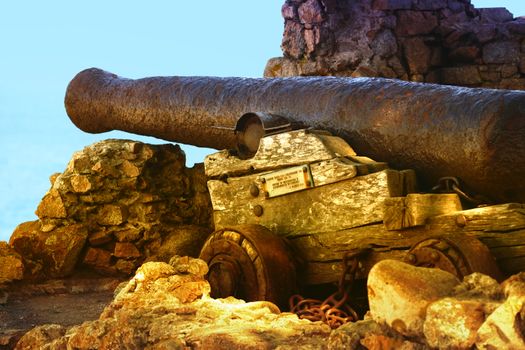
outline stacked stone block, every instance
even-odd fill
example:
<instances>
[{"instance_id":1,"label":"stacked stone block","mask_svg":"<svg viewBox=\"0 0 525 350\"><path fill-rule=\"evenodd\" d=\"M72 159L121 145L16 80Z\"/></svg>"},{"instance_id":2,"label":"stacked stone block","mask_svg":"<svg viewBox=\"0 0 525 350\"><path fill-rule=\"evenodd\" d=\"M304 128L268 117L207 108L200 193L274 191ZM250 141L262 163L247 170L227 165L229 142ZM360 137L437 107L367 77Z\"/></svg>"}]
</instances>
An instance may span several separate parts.
<instances>
[{"instance_id":1,"label":"stacked stone block","mask_svg":"<svg viewBox=\"0 0 525 350\"><path fill-rule=\"evenodd\" d=\"M393 78L412 81L479 87L525 89L525 18L516 18L505 8L476 9L466 0L287 0L281 9L285 24L282 46L284 57L274 58L268 62L265 72L266 77L305 75L367 76Z\"/></svg>"},{"instance_id":2,"label":"stacked stone block","mask_svg":"<svg viewBox=\"0 0 525 350\"><path fill-rule=\"evenodd\" d=\"M18 225L10 240L10 245L24 258L25 272L28 277L60 277L68 275L79 265L107 274L131 274L145 260L168 260L173 255L197 255L202 244L212 229L210 205L202 163L190 169L185 167L185 155L179 147L171 144L161 145L151 145L133 141L119 140L106 140L87 147L83 151L75 153L64 172L51 177L52 186L39 205L36 212L39 220ZM161 248L165 242L169 242L167 247Z\"/></svg>"}]
</instances>

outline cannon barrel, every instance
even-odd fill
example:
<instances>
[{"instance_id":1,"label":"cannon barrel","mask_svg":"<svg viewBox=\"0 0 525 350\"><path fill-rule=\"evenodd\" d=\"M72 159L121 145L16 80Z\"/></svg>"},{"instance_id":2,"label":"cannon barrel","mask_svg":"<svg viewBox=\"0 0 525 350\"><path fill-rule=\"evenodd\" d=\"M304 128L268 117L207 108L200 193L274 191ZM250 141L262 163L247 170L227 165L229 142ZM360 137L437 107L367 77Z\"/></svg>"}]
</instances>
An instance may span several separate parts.
<instances>
[{"instance_id":1,"label":"cannon barrel","mask_svg":"<svg viewBox=\"0 0 525 350\"><path fill-rule=\"evenodd\" d=\"M74 124L85 132L98 133L115 129L203 147L222 149L235 147L235 137L232 131L216 127L234 127L237 120L244 113L258 111L283 116L289 120L311 127L325 129L343 138L360 154L389 163L392 167L401 169L410 168L415 169L423 186L429 187L445 176L454 176L460 179L470 191L481 194L495 202L525 202L525 92L518 91L468 88L407 82L378 78L304 77L263 79L204 77L153 77L134 80L123 78L95 67L81 72L69 83L65 98L66 110Z\"/></svg>"}]
</instances>

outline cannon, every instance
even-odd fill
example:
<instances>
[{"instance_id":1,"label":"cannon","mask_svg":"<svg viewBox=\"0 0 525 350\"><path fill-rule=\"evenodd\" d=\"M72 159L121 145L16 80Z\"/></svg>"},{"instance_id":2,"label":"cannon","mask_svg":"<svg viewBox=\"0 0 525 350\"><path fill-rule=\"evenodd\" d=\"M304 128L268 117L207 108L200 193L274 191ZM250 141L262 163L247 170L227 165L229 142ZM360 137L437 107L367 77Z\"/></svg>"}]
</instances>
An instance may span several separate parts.
<instances>
[{"instance_id":1,"label":"cannon","mask_svg":"<svg viewBox=\"0 0 525 350\"><path fill-rule=\"evenodd\" d=\"M159 77L131 80L97 69L88 69L78 74L68 86L65 101L68 115L80 129L95 133L116 129L221 150L206 157L204 163L213 210L215 229L202 248L200 256L209 266L208 279L215 297L234 295L247 300L269 300L283 306L294 291L303 286L337 284L339 289L331 298L347 298L347 282L365 278L372 265L383 259L400 259L415 265L441 268L461 277L475 271L486 273L496 278L523 270L525 266L525 205L516 203L525 200L525 118L525 93L409 83L385 79L316 77L263 79L196 77ZM464 201L477 202L480 198L497 204L477 207ZM480 197L469 196L463 189L476 192ZM295 299L293 309L304 301Z\"/></svg>"},{"instance_id":2,"label":"cannon","mask_svg":"<svg viewBox=\"0 0 525 350\"><path fill-rule=\"evenodd\" d=\"M222 149L234 148L236 141L232 130L240 116L248 112L262 112L281 116L305 126L329 131L347 141L358 153L389 164L395 169L415 169L423 188L432 188L442 177L453 176L459 179L469 191L483 196L493 203L525 202L525 92L467 88L406 82L375 78L302 77L264 79L200 77L155 77L135 80L125 79L99 69L87 69L76 76L69 84L65 98L66 110L72 121L83 131L98 133L115 129L203 147Z\"/></svg>"}]
</instances>

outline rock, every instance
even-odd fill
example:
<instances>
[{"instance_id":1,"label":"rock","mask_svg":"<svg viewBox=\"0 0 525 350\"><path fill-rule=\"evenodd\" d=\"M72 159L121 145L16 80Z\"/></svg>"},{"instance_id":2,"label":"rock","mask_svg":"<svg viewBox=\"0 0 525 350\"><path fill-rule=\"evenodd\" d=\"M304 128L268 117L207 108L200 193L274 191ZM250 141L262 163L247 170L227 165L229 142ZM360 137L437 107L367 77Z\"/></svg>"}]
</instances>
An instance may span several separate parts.
<instances>
[{"instance_id":1,"label":"rock","mask_svg":"<svg viewBox=\"0 0 525 350\"><path fill-rule=\"evenodd\" d=\"M63 200L59 192L55 189L51 189L44 197L40 203L36 211L36 215L40 218L67 218L67 213L66 208Z\"/></svg>"},{"instance_id":2,"label":"rock","mask_svg":"<svg viewBox=\"0 0 525 350\"><path fill-rule=\"evenodd\" d=\"M511 78L509 79L503 79L499 82L498 87L498 88L512 90L525 90L525 80L524 78L516 79Z\"/></svg>"},{"instance_id":3,"label":"rock","mask_svg":"<svg viewBox=\"0 0 525 350\"><path fill-rule=\"evenodd\" d=\"M137 258L141 257L141 253L133 243L127 243L117 242L115 246L114 252L113 255L118 258L130 259Z\"/></svg>"},{"instance_id":4,"label":"rock","mask_svg":"<svg viewBox=\"0 0 525 350\"><path fill-rule=\"evenodd\" d=\"M440 10L441 9L447 8L448 5L447 0L418 0L415 4L414 9L424 11Z\"/></svg>"},{"instance_id":5,"label":"rock","mask_svg":"<svg viewBox=\"0 0 525 350\"><path fill-rule=\"evenodd\" d=\"M75 175L70 178L71 186L74 192L79 193L85 193L91 190L92 189L92 185L88 177L84 175Z\"/></svg>"},{"instance_id":6,"label":"rock","mask_svg":"<svg viewBox=\"0 0 525 350\"><path fill-rule=\"evenodd\" d=\"M85 322L71 328L64 334L57 336L40 336L41 332L34 330L24 338L31 339L32 348L72 348L80 350L85 349L181 349L185 348L206 349L326 349L326 341L331 329L326 325L299 319L296 315L281 312L274 304L267 302L257 302L247 303L230 297L225 299L215 300L208 297L209 285L202 277L187 272L195 270L202 274L202 260L180 257L176 259L181 267L185 261L189 267L185 273L178 274L173 266L159 262L150 262L141 266L134 277L120 290L114 300L104 311L98 320ZM196 268L190 266L201 266Z\"/></svg>"},{"instance_id":7,"label":"rock","mask_svg":"<svg viewBox=\"0 0 525 350\"><path fill-rule=\"evenodd\" d=\"M479 71L477 66L472 65L468 66L463 66L446 68L442 68L429 74L429 78L426 80L433 82L437 82L439 81L443 84L457 85L468 86L475 86L481 83L482 81ZM440 78L436 79L431 75L437 74Z\"/></svg>"},{"instance_id":8,"label":"rock","mask_svg":"<svg viewBox=\"0 0 525 350\"><path fill-rule=\"evenodd\" d=\"M506 280L502 283L502 287L506 296L509 297L521 297L525 296L525 272L522 272L512 276Z\"/></svg>"},{"instance_id":9,"label":"rock","mask_svg":"<svg viewBox=\"0 0 525 350\"><path fill-rule=\"evenodd\" d=\"M130 275L136 271L137 265L136 260L135 260L118 259L116 263L115 262L114 267L117 271L122 273L126 275Z\"/></svg>"},{"instance_id":10,"label":"rock","mask_svg":"<svg viewBox=\"0 0 525 350\"><path fill-rule=\"evenodd\" d=\"M59 344L55 343L52 347L50 343L54 342L57 339L65 335L67 329L63 326L55 324L49 324L36 327L22 336L16 345L15 350L29 350L38 349L41 344L50 344L49 349L58 349L58 347L54 347Z\"/></svg>"},{"instance_id":11,"label":"rock","mask_svg":"<svg viewBox=\"0 0 525 350\"><path fill-rule=\"evenodd\" d=\"M293 6L287 3L285 3L281 8L281 13L283 18L286 19L295 19L296 15L296 8Z\"/></svg>"},{"instance_id":12,"label":"rock","mask_svg":"<svg viewBox=\"0 0 525 350\"><path fill-rule=\"evenodd\" d=\"M523 292L518 294L509 296L505 302L492 313L480 327L477 335L476 346L481 349L525 349L525 296ZM521 287L525 292L525 282Z\"/></svg>"},{"instance_id":13,"label":"rock","mask_svg":"<svg viewBox=\"0 0 525 350\"><path fill-rule=\"evenodd\" d=\"M512 13L505 8L501 7L497 7L493 8L483 8L479 9L480 17L482 22L495 23L502 23L512 21L514 17Z\"/></svg>"},{"instance_id":14,"label":"rock","mask_svg":"<svg viewBox=\"0 0 525 350\"><path fill-rule=\"evenodd\" d=\"M97 218L97 224L105 226L117 226L125 222L127 218L128 214L128 210L124 206L108 204L109 205L103 205L100 209Z\"/></svg>"},{"instance_id":15,"label":"rock","mask_svg":"<svg viewBox=\"0 0 525 350\"><path fill-rule=\"evenodd\" d=\"M451 295L458 298L465 299L482 299L500 302L504 301L504 288L492 277L476 272L469 275L465 276L462 282L454 288ZM494 310L488 312L490 313Z\"/></svg>"},{"instance_id":16,"label":"rock","mask_svg":"<svg viewBox=\"0 0 525 350\"><path fill-rule=\"evenodd\" d=\"M512 64L507 64L509 65L505 65L501 66L501 74L502 78L510 78L514 76L518 73L518 68L516 65Z\"/></svg>"},{"instance_id":17,"label":"rock","mask_svg":"<svg viewBox=\"0 0 525 350\"><path fill-rule=\"evenodd\" d=\"M315 24L319 24L324 21L324 17L322 8L318 1L319 0L308 0L300 5L298 9L298 13L301 23L310 25Z\"/></svg>"},{"instance_id":18,"label":"rock","mask_svg":"<svg viewBox=\"0 0 525 350\"><path fill-rule=\"evenodd\" d=\"M448 0L448 9L454 13L463 13L465 10L465 6L461 1L455 0Z\"/></svg>"},{"instance_id":19,"label":"rock","mask_svg":"<svg viewBox=\"0 0 525 350\"><path fill-rule=\"evenodd\" d=\"M166 228L166 233L158 249L148 260L153 261L160 261L169 262L174 255L197 257L206 239L211 233L212 230L200 226L190 225L171 228Z\"/></svg>"},{"instance_id":20,"label":"rock","mask_svg":"<svg viewBox=\"0 0 525 350\"><path fill-rule=\"evenodd\" d=\"M515 63L519 60L520 46L518 42L510 41L505 41L501 42L495 42L486 44L483 48L483 61L487 64L496 64Z\"/></svg>"},{"instance_id":21,"label":"rock","mask_svg":"<svg viewBox=\"0 0 525 350\"><path fill-rule=\"evenodd\" d=\"M525 35L525 19L524 17L520 17L511 22L507 22L505 25L508 30L512 33L514 33L521 36Z\"/></svg>"},{"instance_id":22,"label":"rock","mask_svg":"<svg viewBox=\"0 0 525 350\"><path fill-rule=\"evenodd\" d=\"M465 46L454 49L449 53L448 58L451 61L457 62L466 63L474 62L477 57L478 57L480 53L480 49L476 46Z\"/></svg>"},{"instance_id":23,"label":"rock","mask_svg":"<svg viewBox=\"0 0 525 350\"><path fill-rule=\"evenodd\" d=\"M487 317L486 306L487 301L479 300L459 300L455 298L444 298L430 304L426 311L426 316L424 324L424 335L429 345L434 348L445 349L467 349L472 347L476 340L478 330ZM493 309L493 307L488 307L488 309ZM495 303L492 304L500 305Z\"/></svg>"},{"instance_id":24,"label":"rock","mask_svg":"<svg viewBox=\"0 0 525 350\"><path fill-rule=\"evenodd\" d=\"M111 252L103 249L97 248L93 248L89 247L87 251L83 260L83 265L90 267L98 271L103 272L112 271L111 267L112 265L112 256Z\"/></svg>"},{"instance_id":25,"label":"rock","mask_svg":"<svg viewBox=\"0 0 525 350\"><path fill-rule=\"evenodd\" d=\"M133 242L138 240L142 237L143 233L142 230L139 229L131 225L130 225L126 228L122 228L118 230L115 231L114 235L117 241L120 242Z\"/></svg>"},{"instance_id":26,"label":"rock","mask_svg":"<svg viewBox=\"0 0 525 350\"><path fill-rule=\"evenodd\" d=\"M88 239L90 245L93 246L100 246L112 241L114 238L111 232L103 229L99 231L89 234Z\"/></svg>"},{"instance_id":27,"label":"rock","mask_svg":"<svg viewBox=\"0 0 525 350\"><path fill-rule=\"evenodd\" d=\"M403 48L409 69L411 74L422 74L427 72L429 67L432 52L428 46L424 42L421 38L410 38L403 41Z\"/></svg>"},{"instance_id":28,"label":"rock","mask_svg":"<svg viewBox=\"0 0 525 350\"><path fill-rule=\"evenodd\" d=\"M407 10L412 8L413 0L374 0L373 2L372 9L377 10Z\"/></svg>"},{"instance_id":29,"label":"rock","mask_svg":"<svg viewBox=\"0 0 525 350\"><path fill-rule=\"evenodd\" d=\"M208 271L208 266L204 261L200 259L196 259L186 256L179 256L175 255L170 259L169 263L175 270L177 274L190 274L198 276L204 278Z\"/></svg>"},{"instance_id":30,"label":"rock","mask_svg":"<svg viewBox=\"0 0 525 350\"><path fill-rule=\"evenodd\" d=\"M285 57L268 61L264 77L307 75L327 75L361 77L372 77L377 76L407 80L474 87L484 87L508 89L525 89L525 71L518 47L525 37L525 18L512 19L512 14L504 8L476 9L466 0L377 0L371 1L359 0L344 2L314 0L302 1L288 0L282 8L285 25L282 46ZM491 71L481 71L481 66L492 65ZM508 67L522 65L517 72Z\"/></svg>"},{"instance_id":31,"label":"rock","mask_svg":"<svg viewBox=\"0 0 525 350\"><path fill-rule=\"evenodd\" d=\"M14 349L16 345L20 338L24 335L25 331L24 330L14 329L4 329L0 334L0 349Z\"/></svg>"},{"instance_id":32,"label":"rock","mask_svg":"<svg viewBox=\"0 0 525 350\"><path fill-rule=\"evenodd\" d=\"M127 160L124 160L121 165L120 168L124 176L132 178L139 176L141 172L141 169L131 162Z\"/></svg>"},{"instance_id":33,"label":"rock","mask_svg":"<svg viewBox=\"0 0 525 350\"><path fill-rule=\"evenodd\" d=\"M388 328L385 327L370 319L360 321L347 323L332 331L328 340L328 349L357 349L361 344L361 339L374 335L382 335L388 332Z\"/></svg>"},{"instance_id":34,"label":"rock","mask_svg":"<svg viewBox=\"0 0 525 350\"><path fill-rule=\"evenodd\" d=\"M497 35L497 26L494 24L481 24L478 26L476 26L472 28L472 32L480 43L483 44L492 40L496 39Z\"/></svg>"},{"instance_id":35,"label":"rock","mask_svg":"<svg viewBox=\"0 0 525 350\"><path fill-rule=\"evenodd\" d=\"M384 322L398 332L406 336L422 336L426 309L430 303L450 294L455 286L459 284L459 280L453 275L442 270L412 266L396 260L383 260L375 265L370 271L367 284L370 310L371 317L378 323Z\"/></svg>"},{"instance_id":36,"label":"rock","mask_svg":"<svg viewBox=\"0 0 525 350\"><path fill-rule=\"evenodd\" d=\"M397 52L398 48L397 41L395 36L391 30L387 29L377 34L372 43L371 47L375 54L381 57L388 57L392 56Z\"/></svg>"},{"instance_id":37,"label":"rock","mask_svg":"<svg viewBox=\"0 0 525 350\"><path fill-rule=\"evenodd\" d=\"M299 23L289 20L285 22L283 38L281 45L286 56L296 59L302 58L304 56L306 45L303 35L302 36L303 26Z\"/></svg>"},{"instance_id":38,"label":"rock","mask_svg":"<svg viewBox=\"0 0 525 350\"><path fill-rule=\"evenodd\" d=\"M328 326L299 319L293 314L281 314L276 306L267 302L258 302L248 303L232 298L214 300L207 297L210 285L199 276L187 272L177 276L175 267L159 262L149 262L139 268L135 276L118 294L115 299L105 310L98 320L88 322L70 329L67 335L55 340L66 342L68 348L82 349L137 348L159 349L175 347L180 348L222 349L271 348L290 349L294 348L317 349L326 348L325 341L330 331ZM204 262L179 256L178 262L186 261L189 266L201 266Z\"/></svg>"},{"instance_id":39,"label":"rock","mask_svg":"<svg viewBox=\"0 0 525 350\"><path fill-rule=\"evenodd\" d=\"M42 272L45 276L53 278L67 276L71 274L75 267L88 236L86 227L81 224L77 224L59 227L49 232L44 232L40 230L40 223L37 221L22 223L16 228L11 237L9 243L25 260L29 260L42 266L43 268ZM44 277L42 276L31 276L34 277Z\"/></svg>"},{"instance_id":40,"label":"rock","mask_svg":"<svg viewBox=\"0 0 525 350\"><path fill-rule=\"evenodd\" d=\"M24 265L21 256L10 246L6 242L0 241L0 285L4 283L8 283L17 280L23 279L24 273Z\"/></svg>"},{"instance_id":41,"label":"rock","mask_svg":"<svg viewBox=\"0 0 525 350\"><path fill-rule=\"evenodd\" d=\"M411 11L398 11L398 17L396 30L397 36L405 36L422 35L431 33L438 25L437 17L432 14L427 12Z\"/></svg>"},{"instance_id":42,"label":"rock","mask_svg":"<svg viewBox=\"0 0 525 350\"><path fill-rule=\"evenodd\" d=\"M211 230L211 220L212 212L203 165L196 164L192 169L184 168L185 156L179 147L174 145L152 145L126 140L107 140L93 144L74 154L65 171L54 177L51 188L45 196L37 209L38 222L20 227L16 232L15 248L26 261L28 275L44 277L46 273L56 276L69 274L74 266L49 268L45 264L58 264L59 254L66 260L66 253L44 253L46 244L59 244L58 250L72 249L77 257L82 254L83 265L105 274L131 273L142 261L158 250L164 238L179 226L195 228L192 232L198 232L200 227L207 232ZM196 254L196 246L202 244L201 236L185 235L184 242L175 253L181 255ZM74 249L82 249L83 242L74 237L73 230L81 231L80 237L88 236L87 247L80 253ZM70 247L64 247L69 238ZM183 252L187 247L191 252ZM57 254L56 259L50 257Z\"/></svg>"}]
</instances>

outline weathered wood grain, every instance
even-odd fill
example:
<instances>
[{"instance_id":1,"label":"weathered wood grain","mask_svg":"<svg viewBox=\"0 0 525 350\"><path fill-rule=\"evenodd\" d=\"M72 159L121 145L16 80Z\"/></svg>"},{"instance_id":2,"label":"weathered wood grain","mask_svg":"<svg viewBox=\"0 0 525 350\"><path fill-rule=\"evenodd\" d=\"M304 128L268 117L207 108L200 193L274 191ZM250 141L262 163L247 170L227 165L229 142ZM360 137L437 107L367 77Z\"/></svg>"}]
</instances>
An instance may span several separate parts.
<instances>
[{"instance_id":1,"label":"weathered wood grain","mask_svg":"<svg viewBox=\"0 0 525 350\"><path fill-rule=\"evenodd\" d=\"M423 194L413 193L401 198L388 198L385 200L384 223L388 230L398 230L415 226L424 225L429 217L457 212L462 210L461 203L458 194L437 194L427 193Z\"/></svg>"},{"instance_id":2,"label":"weathered wood grain","mask_svg":"<svg viewBox=\"0 0 525 350\"><path fill-rule=\"evenodd\" d=\"M257 177L230 178L226 181L210 180L208 186L212 198L215 225L216 229L234 225L251 223L265 226L280 235L285 236L334 231L375 223L382 223L383 213L383 201L388 197L404 195L405 185L409 181L404 178L414 176L414 172L401 172L388 169L383 171L353 178L273 198L265 198L261 192L257 197L253 197L250 192L250 186L254 184L258 186ZM258 206L262 211L262 215L256 216L253 209Z\"/></svg>"},{"instance_id":3,"label":"weathered wood grain","mask_svg":"<svg viewBox=\"0 0 525 350\"><path fill-rule=\"evenodd\" d=\"M298 130L269 136L261 139L258 151L253 158L242 160L231 154L226 150L221 151L207 156L205 160L205 169L206 175L210 178L215 178L227 176L239 176L245 174L265 171L337 158L354 156L356 155L352 148L343 140L339 137L327 135L324 133L318 133L314 130Z\"/></svg>"},{"instance_id":4,"label":"weathered wood grain","mask_svg":"<svg viewBox=\"0 0 525 350\"><path fill-rule=\"evenodd\" d=\"M300 282L309 285L332 283L336 283L340 278L343 271L342 261L323 262L311 261L306 264L304 268L303 273L300 277ZM363 260L356 274L356 279L365 279L373 265L378 262L385 259L391 259L402 260L405 253L401 251L393 251L388 253L378 252L373 252L369 254L366 260Z\"/></svg>"},{"instance_id":5,"label":"weathered wood grain","mask_svg":"<svg viewBox=\"0 0 525 350\"><path fill-rule=\"evenodd\" d=\"M372 252L363 260L358 273L358 278L365 278L369 270L375 262L387 258L402 259L412 245L428 237L442 236L452 238L456 235L468 235L476 237L488 247L502 272L508 276L525 270L525 206L521 204L505 204L455 212L455 213L437 216L428 219L426 225L395 231L390 231L382 224L367 225L346 230L303 235L289 238L291 245L299 256L305 261L303 279L310 284L317 284L337 281L342 271L342 260L345 253L357 248L369 248Z\"/></svg>"}]
</instances>

